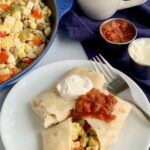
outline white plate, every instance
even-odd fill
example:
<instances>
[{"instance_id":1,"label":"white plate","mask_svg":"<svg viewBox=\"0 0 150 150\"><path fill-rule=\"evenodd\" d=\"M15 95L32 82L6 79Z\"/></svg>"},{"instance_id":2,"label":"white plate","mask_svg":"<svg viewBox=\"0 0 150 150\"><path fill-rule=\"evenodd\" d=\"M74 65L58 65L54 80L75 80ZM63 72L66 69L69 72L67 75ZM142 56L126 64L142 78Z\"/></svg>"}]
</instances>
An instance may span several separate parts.
<instances>
[{"instance_id":1,"label":"white plate","mask_svg":"<svg viewBox=\"0 0 150 150\"><path fill-rule=\"evenodd\" d=\"M42 127L41 123L39 119L31 109L31 104L32 98L40 93L46 89L55 81L62 75L67 71L73 67L78 66L83 66L87 67L92 65L87 61L73 60L71 61L67 61L59 62L47 65L36 70L32 72L26 76L15 85L6 98L2 108L1 117L1 134L2 140L6 149L7 150L42 150L42 141L40 133L42 131ZM149 125L146 121L139 113L134 110L132 110L127 120L117 143L108 150L147 150L150 142L150 131ZM128 77L122 73L117 71L124 79L128 82L132 89L133 95L136 99L145 109L145 110L150 111L149 104L148 106L148 101L140 88Z\"/></svg>"}]
</instances>

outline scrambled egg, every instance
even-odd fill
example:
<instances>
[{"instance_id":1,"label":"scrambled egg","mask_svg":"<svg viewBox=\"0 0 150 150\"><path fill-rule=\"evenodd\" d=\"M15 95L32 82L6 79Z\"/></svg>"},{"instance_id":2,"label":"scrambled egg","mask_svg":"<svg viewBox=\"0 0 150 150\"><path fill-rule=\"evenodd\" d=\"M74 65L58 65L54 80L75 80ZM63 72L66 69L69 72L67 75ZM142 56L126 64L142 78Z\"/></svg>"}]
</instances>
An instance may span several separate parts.
<instances>
[{"instance_id":1,"label":"scrambled egg","mask_svg":"<svg viewBox=\"0 0 150 150\"><path fill-rule=\"evenodd\" d=\"M13 27L15 23L16 19L16 18L13 17L8 15L8 17L7 15L4 21L3 25L7 27L11 30Z\"/></svg>"},{"instance_id":2,"label":"scrambled egg","mask_svg":"<svg viewBox=\"0 0 150 150\"><path fill-rule=\"evenodd\" d=\"M100 145L96 134L92 128L90 127L86 132L84 129L84 125L86 122L82 120L81 120L77 122L73 122L72 125L72 150L76 149L74 148L79 148L81 147L85 149L86 150L100 150Z\"/></svg>"},{"instance_id":3,"label":"scrambled egg","mask_svg":"<svg viewBox=\"0 0 150 150\"><path fill-rule=\"evenodd\" d=\"M22 31L23 29L23 22L17 19L15 22L13 27L12 30L13 33L18 33Z\"/></svg>"},{"instance_id":4,"label":"scrambled egg","mask_svg":"<svg viewBox=\"0 0 150 150\"><path fill-rule=\"evenodd\" d=\"M14 46L13 39L13 37L12 36L8 36L4 38L0 38L0 48L2 48L6 50L7 51L9 51L10 48Z\"/></svg>"},{"instance_id":5,"label":"scrambled egg","mask_svg":"<svg viewBox=\"0 0 150 150\"><path fill-rule=\"evenodd\" d=\"M0 83L1 83L7 80L11 77L15 75L31 64L43 51L50 35L51 33L51 25L49 17L50 17L52 13L48 6L45 5L42 1L43 0L24 0L26 1L20 0L0 0ZM5 75L9 76L9 78L5 78L7 77Z\"/></svg>"},{"instance_id":6,"label":"scrambled egg","mask_svg":"<svg viewBox=\"0 0 150 150\"><path fill-rule=\"evenodd\" d=\"M7 27L3 25L0 25L0 31L7 32L5 33L10 33L11 32L10 28Z\"/></svg>"}]
</instances>

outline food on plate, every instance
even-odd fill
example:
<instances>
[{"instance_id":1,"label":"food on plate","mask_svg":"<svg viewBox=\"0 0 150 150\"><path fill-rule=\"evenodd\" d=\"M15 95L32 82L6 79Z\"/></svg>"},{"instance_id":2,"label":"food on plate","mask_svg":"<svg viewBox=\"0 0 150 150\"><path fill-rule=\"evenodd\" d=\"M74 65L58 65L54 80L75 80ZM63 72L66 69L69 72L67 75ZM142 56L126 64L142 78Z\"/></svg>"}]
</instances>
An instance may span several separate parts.
<instances>
[{"instance_id":1,"label":"food on plate","mask_svg":"<svg viewBox=\"0 0 150 150\"><path fill-rule=\"evenodd\" d=\"M32 64L35 59L42 53L49 39L51 31L50 21L49 17L50 17L52 13L50 9L40 0L4 0L0 1L0 83L2 83L21 72L22 71L27 67Z\"/></svg>"},{"instance_id":2,"label":"food on plate","mask_svg":"<svg viewBox=\"0 0 150 150\"><path fill-rule=\"evenodd\" d=\"M134 40L129 46L129 54L132 59L137 63L143 65L145 65L150 66L150 38L141 38Z\"/></svg>"},{"instance_id":3,"label":"food on plate","mask_svg":"<svg viewBox=\"0 0 150 150\"><path fill-rule=\"evenodd\" d=\"M76 101L76 106L74 110L72 112L73 117L76 118L83 118L90 117L106 121L106 122L110 122L116 119L116 115L112 114L112 113L114 109L115 105L117 105L117 100L113 95L109 94L105 94L97 89L94 89L94 88L85 95L81 95Z\"/></svg>"},{"instance_id":4,"label":"food on plate","mask_svg":"<svg viewBox=\"0 0 150 150\"><path fill-rule=\"evenodd\" d=\"M53 150L51 149L60 150L106 150L113 144L117 142L119 135L127 117L131 109L131 105L124 101L116 97L113 98L116 99L116 103L113 107L113 108L111 112L114 116L117 116L112 120L110 121L91 115L91 117L89 111L88 114L89 115L76 117L73 113L72 115L70 116L74 118L69 118L62 122L49 128L44 130L42 133L44 150ZM109 96L109 93L106 92L102 93ZM76 103L76 107L78 107L77 102L78 104L78 100ZM105 113L101 112L101 113L97 115L103 114ZM97 100L97 97L95 97L94 100ZM91 96L89 99L92 98ZM93 112L90 113L93 114ZM83 105L84 107L84 102ZM80 109L79 107L78 110ZM59 145L58 143L59 140Z\"/></svg>"},{"instance_id":5,"label":"food on plate","mask_svg":"<svg viewBox=\"0 0 150 150\"><path fill-rule=\"evenodd\" d=\"M42 132L44 150L84 150L100 150L100 143L97 135L95 131L86 121L82 119L78 120L73 120L72 118L68 118L68 119L58 124L47 129ZM59 145L58 143L59 140Z\"/></svg>"},{"instance_id":6,"label":"food on plate","mask_svg":"<svg viewBox=\"0 0 150 150\"><path fill-rule=\"evenodd\" d=\"M95 88L100 89L102 88L105 82L104 76L90 69L86 68L76 67L67 72L54 86L49 89L33 99L32 106L34 111L43 119L44 123L44 127L46 128L52 125L53 124L55 124L64 120L70 115L70 111L74 108L76 98L81 95L78 94L85 94L91 90L91 88ZM63 92L63 87L65 87L64 91ZM65 84L65 80L67 80L66 82ZM77 85L80 84L82 85Z\"/></svg>"},{"instance_id":7,"label":"food on plate","mask_svg":"<svg viewBox=\"0 0 150 150\"><path fill-rule=\"evenodd\" d=\"M116 117L109 121L100 117L94 116L92 111L90 116L90 112L88 112L88 115L82 115L77 117L73 115L70 115L74 118L69 118L66 120L45 130L42 132L43 140L43 144L44 150L53 150L51 149L60 150L107 150L112 144L116 143L124 123L131 109L131 105L124 101L116 97L113 98L116 99L116 103L111 110L111 113ZM101 109L101 112L97 115L104 114L105 109ZM97 100L97 97L93 98L92 96L88 98L93 100ZM76 105L76 109L79 110L81 108L77 108L78 106L78 102L77 100ZM109 94L105 92L105 95L109 96ZM109 104L110 102L111 101L106 102ZM84 109L83 106L81 110ZM101 96L101 100L103 99ZM84 107L85 103L83 103Z\"/></svg>"},{"instance_id":8,"label":"food on plate","mask_svg":"<svg viewBox=\"0 0 150 150\"><path fill-rule=\"evenodd\" d=\"M77 99L75 108L74 109L71 116L76 119L80 118L85 119L88 123L95 131L96 132L100 142L100 146L101 146L100 150L107 150L112 144L116 143L122 128L129 113L131 109L132 108L130 104L125 101L120 99L120 98L114 96L107 92L108 91L102 90L93 89L85 95L80 96L79 99Z\"/></svg>"},{"instance_id":9,"label":"food on plate","mask_svg":"<svg viewBox=\"0 0 150 150\"><path fill-rule=\"evenodd\" d=\"M72 75L68 77L67 77L64 79L59 83L58 83L56 87L58 92L62 97L67 98L75 99L79 97L80 95L85 94L93 88L93 84L91 80L88 78L84 76L80 76L76 74Z\"/></svg>"},{"instance_id":10,"label":"food on plate","mask_svg":"<svg viewBox=\"0 0 150 150\"><path fill-rule=\"evenodd\" d=\"M109 42L118 44L119 43L125 43L130 41L134 39L136 35L136 29L134 25L130 22L126 20L122 19L112 19L108 20L102 24L100 28L100 32L103 38L107 41L109 41Z\"/></svg>"},{"instance_id":11,"label":"food on plate","mask_svg":"<svg viewBox=\"0 0 150 150\"><path fill-rule=\"evenodd\" d=\"M46 129L42 132L43 142L43 146L44 150L107 150L112 144L116 143L122 128L129 113L131 109L131 105L125 101L118 98L112 95L108 92L103 89L103 86L105 82L104 76L94 71L87 68L76 67L67 72L66 74L47 91L33 99L32 106L35 111L44 121L44 126Z\"/></svg>"}]
</instances>

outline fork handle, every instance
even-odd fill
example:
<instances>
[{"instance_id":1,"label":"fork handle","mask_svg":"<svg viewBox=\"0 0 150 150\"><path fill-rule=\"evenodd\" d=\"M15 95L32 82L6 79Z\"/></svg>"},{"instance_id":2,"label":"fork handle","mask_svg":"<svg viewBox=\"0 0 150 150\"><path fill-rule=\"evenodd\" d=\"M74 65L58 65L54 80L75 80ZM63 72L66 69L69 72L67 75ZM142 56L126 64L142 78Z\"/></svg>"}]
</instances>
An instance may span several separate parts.
<instances>
[{"instance_id":1,"label":"fork handle","mask_svg":"<svg viewBox=\"0 0 150 150\"><path fill-rule=\"evenodd\" d=\"M143 110L145 109L143 109L135 102L131 100L135 100L134 99L132 96L130 89L129 88L125 90L118 94L117 96L122 99L130 103L134 106L136 107L134 108L136 108L144 115L146 119L150 122L150 115L145 111Z\"/></svg>"},{"instance_id":2,"label":"fork handle","mask_svg":"<svg viewBox=\"0 0 150 150\"><path fill-rule=\"evenodd\" d=\"M107 88L108 90L109 91L114 94L116 95L117 94L127 89L128 89L128 84L125 82L124 81L119 75L113 82L111 82ZM114 88L111 88L112 87Z\"/></svg>"},{"instance_id":3,"label":"fork handle","mask_svg":"<svg viewBox=\"0 0 150 150\"><path fill-rule=\"evenodd\" d=\"M146 118L150 123L150 115L148 114L141 108L136 104L131 101L128 101L133 105L137 108L137 109L141 111L141 112Z\"/></svg>"}]
</instances>

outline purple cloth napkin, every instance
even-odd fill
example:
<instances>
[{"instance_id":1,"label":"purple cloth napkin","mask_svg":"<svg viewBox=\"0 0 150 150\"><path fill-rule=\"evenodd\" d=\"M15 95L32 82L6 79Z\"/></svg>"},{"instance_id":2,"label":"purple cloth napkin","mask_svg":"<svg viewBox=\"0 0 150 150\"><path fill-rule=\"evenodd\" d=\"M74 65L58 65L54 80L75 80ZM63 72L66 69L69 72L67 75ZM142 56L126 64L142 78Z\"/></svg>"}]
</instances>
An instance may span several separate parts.
<instances>
[{"instance_id":1,"label":"purple cloth napkin","mask_svg":"<svg viewBox=\"0 0 150 150\"><path fill-rule=\"evenodd\" d=\"M61 23L60 21L60 26L68 36L72 39L80 41L89 59L100 53L116 68L120 70L129 76L142 88L144 92L147 96L150 102L150 77L145 79L139 75L143 75L143 71L136 73L132 67L132 64L128 55L127 49L129 45L121 46L113 46L107 43L100 37L99 32L99 28L100 24L104 21L96 21L91 19L84 15L84 14L76 3L75 3L71 11L63 17ZM138 30L138 37L150 37L150 0L148 2L140 6L139 6L132 8L119 11L113 16L111 17L120 18L124 18L129 20L134 23Z\"/></svg>"}]
</instances>

